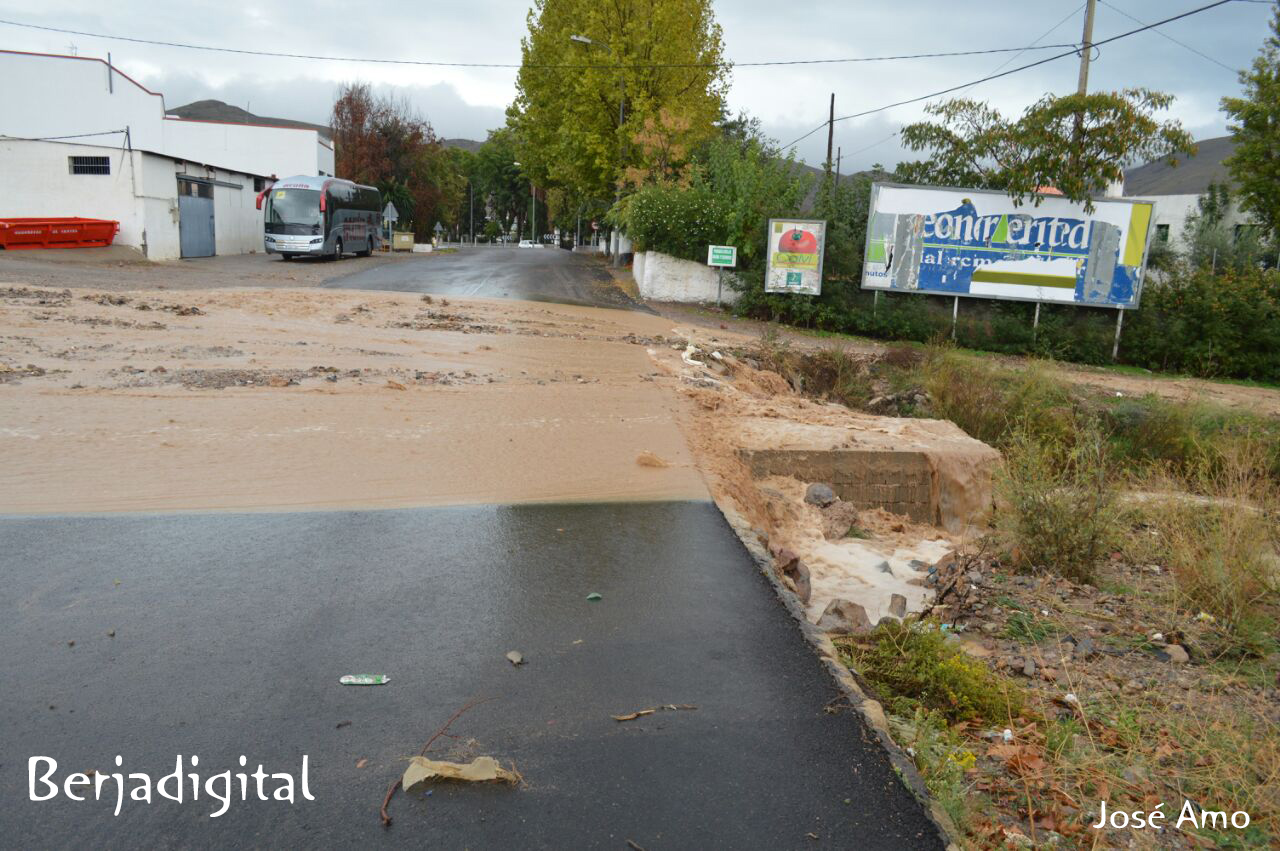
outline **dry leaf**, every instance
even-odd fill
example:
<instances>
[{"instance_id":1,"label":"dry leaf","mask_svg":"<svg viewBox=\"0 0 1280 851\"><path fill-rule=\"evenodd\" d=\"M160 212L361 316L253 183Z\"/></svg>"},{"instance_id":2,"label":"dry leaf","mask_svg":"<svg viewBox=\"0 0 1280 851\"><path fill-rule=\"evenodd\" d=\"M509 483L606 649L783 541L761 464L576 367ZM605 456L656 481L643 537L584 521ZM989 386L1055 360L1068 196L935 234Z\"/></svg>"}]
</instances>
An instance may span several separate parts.
<instances>
[{"instance_id":1,"label":"dry leaf","mask_svg":"<svg viewBox=\"0 0 1280 851\"><path fill-rule=\"evenodd\" d=\"M406 386L399 382L394 380L388 379L386 385L389 389L400 390L406 390Z\"/></svg>"},{"instance_id":2,"label":"dry leaf","mask_svg":"<svg viewBox=\"0 0 1280 851\"><path fill-rule=\"evenodd\" d=\"M433 760L420 756L411 757L411 761L402 778L402 786L407 791L417 784L436 779L447 779L474 782L485 782L498 781L515 784L520 780L519 775L513 771L502 768L495 758L485 756L479 757L467 764Z\"/></svg>"},{"instance_id":3,"label":"dry leaf","mask_svg":"<svg viewBox=\"0 0 1280 851\"><path fill-rule=\"evenodd\" d=\"M358 769L362 769L368 762L368 758L361 758L356 762L355 767Z\"/></svg>"}]
</instances>

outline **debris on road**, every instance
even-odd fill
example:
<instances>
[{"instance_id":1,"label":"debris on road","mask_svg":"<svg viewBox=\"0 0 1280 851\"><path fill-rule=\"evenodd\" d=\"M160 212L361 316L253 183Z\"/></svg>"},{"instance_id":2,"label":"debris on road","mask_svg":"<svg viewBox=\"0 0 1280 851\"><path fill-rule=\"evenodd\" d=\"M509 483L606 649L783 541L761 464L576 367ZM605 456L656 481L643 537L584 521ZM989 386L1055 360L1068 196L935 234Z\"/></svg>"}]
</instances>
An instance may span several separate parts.
<instances>
[{"instance_id":1,"label":"debris on road","mask_svg":"<svg viewBox=\"0 0 1280 851\"><path fill-rule=\"evenodd\" d=\"M366 686L386 684L389 680L389 676L384 674L360 674L358 675L345 675L340 678L340 683L344 685L349 685Z\"/></svg>"},{"instance_id":2,"label":"debris on road","mask_svg":"<svg viewBox=\"0 0 1280 851\"><path fill-rule=\"evenodd\" d=\"M597 592L590 592L586 597L587 600L592 602L601 601L603 598L601 594Z\"/></svg>"},{"instance_id":3,"label":"debris on road","mask_svg":"<svg viewBox=\"0 0 1280 851\"><path fill-rule=\"evenodd\" d=\"M696 710L698 706L690 704L665 704L620 715L612 715L611 717L616 721L621 722L635 720L638 718L654 714L660 711L669 711Z\"/></svg>"},{"instance_id":4,"label":"debris on road","mask_svg":"<svg viewBox=\"0 0 1280 851\"><path fill-rule=\"evenodd\" d=\"M521 653L513 650L507 653L505 658L509 660L513 666L518 667L524 663L524 659Z\"/></svg>"},{"instance_id":5,"label":"debris on road","mask_svg":"<svg viewBox=\"0 0 1280 851\"><path fill-rule=\"evenodd\" d=\"M469 782L502 782L513 784L520 782L521 776L515 770L503 768L494 757L481 756L466 764L447 761L431 760L424 756L416 756L411 758L409 767L404 772L401 783L406 792L410 791L416 786L431 780L457 780Z\"/></svg>"},{"instance_id":6,"label":"debris on road","mask_svg":"<svg viewBox=\"0 0 1280 851\"><path fill-rule=\"evenodd\" d=\"M351 726L352 721L348 720L344 720L337 723L335 726L336 729L342 729L346 727Z\"/></svg>"}]
</instances>

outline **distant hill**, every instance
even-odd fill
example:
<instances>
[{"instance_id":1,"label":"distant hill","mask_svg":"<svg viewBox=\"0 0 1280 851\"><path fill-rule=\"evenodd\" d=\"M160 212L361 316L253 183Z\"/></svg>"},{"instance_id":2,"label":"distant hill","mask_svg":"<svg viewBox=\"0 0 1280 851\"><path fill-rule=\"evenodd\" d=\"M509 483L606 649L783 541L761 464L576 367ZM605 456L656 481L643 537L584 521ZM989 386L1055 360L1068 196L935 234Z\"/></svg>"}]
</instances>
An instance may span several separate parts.
<instances>
[{"instance_id":1,"label":"distant hill","mask_svg":"<svg viewBox=\"0 0 1280 851\"><path fill-rule=\"evenodd\" d=\"M256 115L242 108L216 100L209 99L195 102L167 110L167 115L185 119L299 128L316 130L326 139L333 138L329 126L289 119Z\"/></svg>"},{"instance_id":2,"label":"distant hill","mask_svg":"<svg viewBox=\"0 0 1280 851\"><path fill-rule=\"evenodd\" d=\"M469 151L475 153L483 144L483 142L469 139L460 138L442 139L442 144L447 148L457 148Z\"/></svg>"}]
</instances>

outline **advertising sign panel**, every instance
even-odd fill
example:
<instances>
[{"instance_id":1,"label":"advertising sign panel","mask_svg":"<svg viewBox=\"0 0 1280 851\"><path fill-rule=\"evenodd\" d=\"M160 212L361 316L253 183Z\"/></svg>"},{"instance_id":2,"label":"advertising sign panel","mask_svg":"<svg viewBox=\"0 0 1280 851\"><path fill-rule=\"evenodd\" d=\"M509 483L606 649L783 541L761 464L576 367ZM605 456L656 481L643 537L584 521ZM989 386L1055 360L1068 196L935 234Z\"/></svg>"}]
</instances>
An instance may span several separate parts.
<instances>
[{"instance_id":1,"label":"advertising sign panel","mask_svg":"<svg viewBox=\"0 0 1280 851\"><path fill-rule=\"evenodd\" d=\"M862 286L867 289L1127 308L1138 307L1149 242L1153 205L1149 202L1109 199L1096 200L1092 214L1061 196L1044 196L1040 206L1015 207L1007 194L997 191L923 187L876 183L872 189Z\"/></svg>"},{"instance_id":2,"label":"advertising sign panel","mask_svg":"<svg viewBox=\"0 0 1280 851\"><path fill-rule=\"evenodd\" d=\"M765 292L817 295L821 293L822 271L825 242L825 220L794 220L770 219L768 234L768 259L765 282Z\"/></svg>"}]
</instances>

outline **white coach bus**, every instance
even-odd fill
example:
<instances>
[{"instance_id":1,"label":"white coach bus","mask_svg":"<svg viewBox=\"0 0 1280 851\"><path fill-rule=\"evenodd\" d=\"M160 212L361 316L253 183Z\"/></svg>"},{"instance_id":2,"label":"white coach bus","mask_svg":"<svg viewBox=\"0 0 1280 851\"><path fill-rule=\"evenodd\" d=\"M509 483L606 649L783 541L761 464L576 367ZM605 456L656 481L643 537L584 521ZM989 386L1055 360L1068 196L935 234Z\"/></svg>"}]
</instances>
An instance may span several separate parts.
<instances>
[{"instance_id":1,"label":"white coach bus","mask_svg":"<svg viewBox=\"0 0 1280 851\"><path fill-rule=\"evenodd\" d=\"M382 204L379 189L332 177L295 176L279 180L265 191L264 247L267 253L279 253L285 261L300 256L317 256L336 260L349 253L367 257L380 246Z\"/></svg>"}]
</instances>

